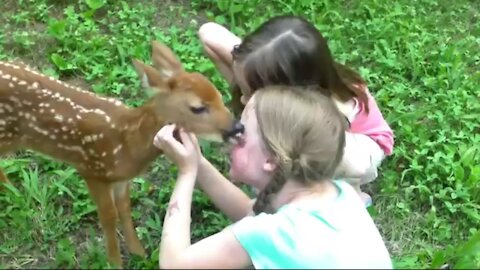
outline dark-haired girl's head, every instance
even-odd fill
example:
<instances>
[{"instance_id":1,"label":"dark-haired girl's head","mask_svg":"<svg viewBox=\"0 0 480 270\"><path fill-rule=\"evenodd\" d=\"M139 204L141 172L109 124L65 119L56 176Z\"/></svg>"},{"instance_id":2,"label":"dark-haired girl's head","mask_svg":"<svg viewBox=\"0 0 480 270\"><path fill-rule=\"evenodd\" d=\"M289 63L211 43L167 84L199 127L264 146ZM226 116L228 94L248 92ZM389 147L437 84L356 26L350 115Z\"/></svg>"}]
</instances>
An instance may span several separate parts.
<instances>
[{"instance_id":1,"label":"dark-haired girl's head","mask_svg":"<svg viewBox=\"0 0 480 270\"><path fill-rule=\"evenodd\" d=\"M360 86L365 84L359 75L345 66L334 61L325 39L313 24L299 16L277 16L266 22L245 38L241 43L232 50L234 78L234 86L240 89L242 93L242 103L245 104L249 97L258 89L271 85L296 85L300 86L311 85L317 85L326 95L335 97L342 101L346 101L354 97L358 97L360 101L366 103L367 96Z\"/></svg>"}]
</instances>

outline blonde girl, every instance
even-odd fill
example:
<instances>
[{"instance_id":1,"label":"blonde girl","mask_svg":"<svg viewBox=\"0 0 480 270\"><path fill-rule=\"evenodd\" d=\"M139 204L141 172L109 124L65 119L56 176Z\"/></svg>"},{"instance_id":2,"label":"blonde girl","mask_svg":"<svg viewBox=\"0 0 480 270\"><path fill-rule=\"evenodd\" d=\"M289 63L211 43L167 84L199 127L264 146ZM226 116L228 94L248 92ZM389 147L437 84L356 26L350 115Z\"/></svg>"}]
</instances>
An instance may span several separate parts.
<instances>
[{"instance_id":1,"label":"blonde girl","mask_svg":"<svg viewBox=\"0 0 480 270\"><path fill-rule=\"evenodd\" d=\"M331 100L318 92L317 87L302 87L270 86L255 93L248 101L241 118L245 131L242 139L231 151L231 165L230 176L233 180L250 185L259 190L258 198L252 201L245 193L224 177L202 156L194 136L180 131L182 144L173 138L174 125L166 126L159 131L153 142L178 166L178 177L164 221L159 255L161 268L185 268L194 269L207 268L238 269L252 266L258 269L317 269L321 268L336 269L376 269L392 269L390 258L380 234L354 189L347 183L332 179L342 158L345 141L345 120ZM192 193L196 182L212 200L234 223L218 233L191 244L190 231Z\"/></svg>"}]
</instances>

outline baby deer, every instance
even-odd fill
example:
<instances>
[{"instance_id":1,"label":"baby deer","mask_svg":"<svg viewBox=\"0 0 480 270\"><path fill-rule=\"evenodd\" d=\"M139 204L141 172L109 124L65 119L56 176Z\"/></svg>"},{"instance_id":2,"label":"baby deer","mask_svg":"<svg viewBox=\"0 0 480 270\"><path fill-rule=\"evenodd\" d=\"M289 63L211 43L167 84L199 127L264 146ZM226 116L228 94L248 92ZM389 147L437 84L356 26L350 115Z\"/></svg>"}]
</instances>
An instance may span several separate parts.
<instances>
[{"instance_id":1,"label":"baby deer","mask_svg":"<svg viewBox=\"0 0 480 270\"><path fill-rule=\"evenodd\" d=\"M155 93L146 103L137 108L128 107L118 100L102 97L39 73L22 64L0 62L0 154L23 149L30 149L67 163L74 167L84 179L95 204L105 239L108 259L115 266L122 267L122 260L116 234L116 223L119 217L129 252L144 257L145 251L137 236L132 222L129 192L129 180L143 173L151 162L162 153L153 144L154 135L165 124L174 123L195 134L227 141L243 133L243 126L237 121L226 107L219 92L211 82L199 73L186 72L177 58L169 48L159 42L153 41L152 46L153 67L134 59L133 64L144 88L152 88ZM10 183L4 173L0 170L0 182Z\"/></svg>"}]
</instances>

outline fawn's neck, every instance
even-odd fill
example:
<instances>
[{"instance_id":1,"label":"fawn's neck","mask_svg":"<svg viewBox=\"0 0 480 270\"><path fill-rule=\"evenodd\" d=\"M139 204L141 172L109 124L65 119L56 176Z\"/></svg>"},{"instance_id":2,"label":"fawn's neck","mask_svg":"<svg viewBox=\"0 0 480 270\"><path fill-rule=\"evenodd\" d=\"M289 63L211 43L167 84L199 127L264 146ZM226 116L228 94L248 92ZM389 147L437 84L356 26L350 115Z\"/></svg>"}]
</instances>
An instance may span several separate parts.
<instances>
[{"instance_id":1,"label":"fawn's neck","mask_svg":"<svg viewBox=\"0 0 480 270\"><path fill-rule=\"evenodd\" d=\"M160 117L157 109L158 105L153 100L148 102L144 105L138 108L133 109L133 116L127 122L125 133L125 142L130 149L131 154L139 159L142 159L146 162L150 161L160 154L162 152L152 144L154 137L167 120Z\"/></svg>"}]
</instances>

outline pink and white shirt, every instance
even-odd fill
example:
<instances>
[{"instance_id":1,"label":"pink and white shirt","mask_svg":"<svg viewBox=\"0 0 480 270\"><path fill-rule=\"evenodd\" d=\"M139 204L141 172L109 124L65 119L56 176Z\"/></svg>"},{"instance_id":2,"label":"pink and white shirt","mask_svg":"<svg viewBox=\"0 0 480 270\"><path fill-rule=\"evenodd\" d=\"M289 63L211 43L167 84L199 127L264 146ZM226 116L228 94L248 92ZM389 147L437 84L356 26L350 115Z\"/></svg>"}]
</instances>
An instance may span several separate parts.
<instances>
[{"instance_id":1,"label":"pink and white shirt","mask_svg":"<svg viewBox=\"0 0 480 270\"><path fill-rule=\"evenodd\" d=\"M360 103L357 99L353 99L354 107L349 113L345 113L347 104L342 104L336 101L336 103L339 108L347 117L350 122L350 128L348 131L352 133L358 133L363 134L369 137L377 143L386 155L391 155L393 150L394 140L393 131L385 120L374 98L366 88L369 111L367 115L366 107L364 103Z\"/></svg>"}]
</instances>

